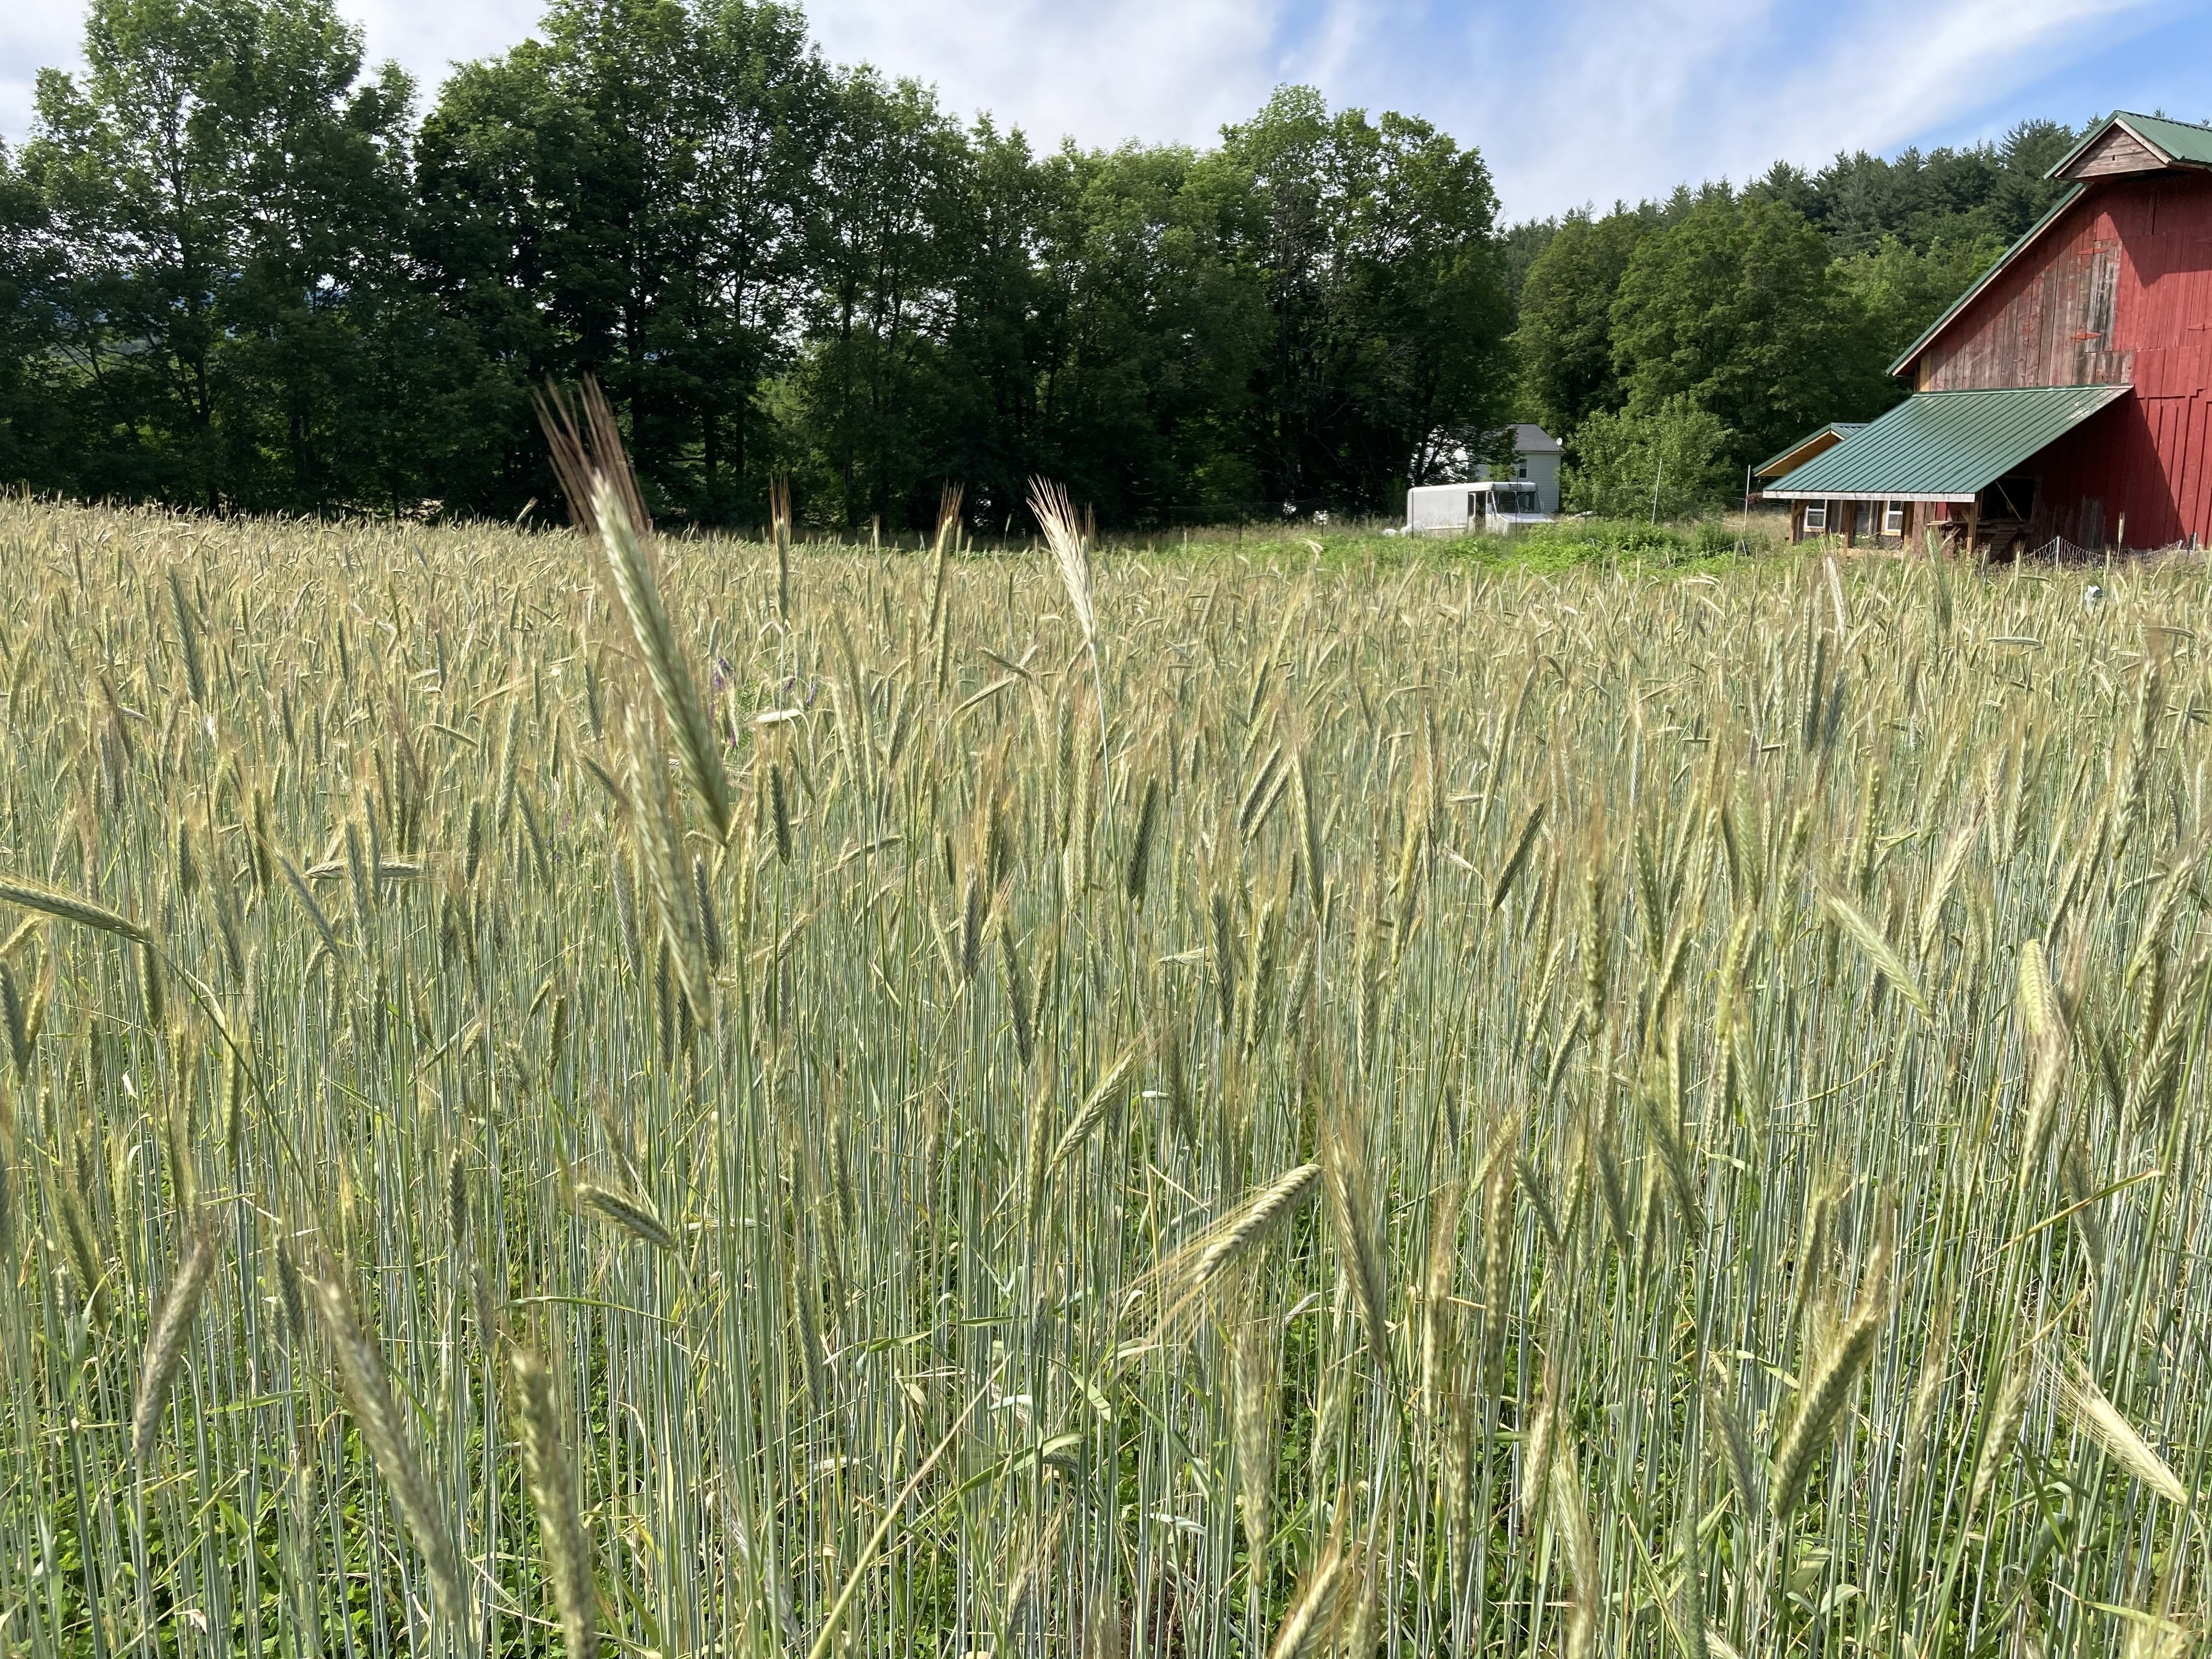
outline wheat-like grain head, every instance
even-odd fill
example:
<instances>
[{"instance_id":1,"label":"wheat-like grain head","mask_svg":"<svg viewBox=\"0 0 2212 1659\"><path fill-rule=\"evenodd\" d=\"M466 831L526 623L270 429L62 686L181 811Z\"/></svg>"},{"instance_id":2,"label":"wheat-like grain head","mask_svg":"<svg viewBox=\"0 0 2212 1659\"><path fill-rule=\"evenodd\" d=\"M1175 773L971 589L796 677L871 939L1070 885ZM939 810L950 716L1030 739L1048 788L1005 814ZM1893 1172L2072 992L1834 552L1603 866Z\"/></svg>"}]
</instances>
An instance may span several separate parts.
<instances>
[{"instance_id":1,"label":"wheat-like grain head","mask_svg":"<svg viewBox=\"0 0 2212 1659\"><path fill-rule=\"evenodd\" d=\"M568 1659L593 1659L599 1650L592 1551L578 1507L574 1480L563 1448L551 1370L539 1352L519 1346L509 1350L508 1372L514 1391L512 1413L523 1449L526 1478L538 1518L546 1564Z\"/></svg>"}]
</instances>

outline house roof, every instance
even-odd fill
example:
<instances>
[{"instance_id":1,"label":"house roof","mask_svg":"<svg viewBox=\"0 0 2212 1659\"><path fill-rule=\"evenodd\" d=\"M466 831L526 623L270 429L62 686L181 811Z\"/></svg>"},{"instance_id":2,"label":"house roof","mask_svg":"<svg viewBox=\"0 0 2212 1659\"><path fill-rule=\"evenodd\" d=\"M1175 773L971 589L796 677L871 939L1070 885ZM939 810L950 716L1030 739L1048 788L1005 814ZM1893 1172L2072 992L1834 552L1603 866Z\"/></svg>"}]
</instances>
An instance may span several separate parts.
<instances>
[{"instance_id":1,"label":"house roof","mask_svg":"<svg viewBox=\"0 0 2212 1659\"><path fill-rule=\"evenodd\" d=\"M2065 179L2081 159L2118 130L2148 149L2159 167L2185 169L2212 168L2212 127L2119 111L2097 125L2045 175L2052 179ZM2051 207L1893 362L1888 372L1894 375L1903 374L1938 334L2069 209L2084 194L2085 184L2075 179Z\"/></svg>"},{"instance_id":2,"label":"house roof","mask_svg":"<svg viewBox=\"0 0 2212 1659\"><path fill-rule=\"evenodd\" d=\"M2124 385L1961 390L1918 392L1763 492L1778 499L1966 501L2128 392Z\"/></svg>"},{"instance_id":3,"label":"house roof","mask_svg":"<svg viewBox=\"0 0 2212 1659\"><path fill-rule=\"evenodd\" d=\"M1523 422L1513 425L1516 453L1524 454L1562 452L1564 447L1560 440L1552 437L1539 424Z\"/></svg>"},{"instance_id":4,"label":"house roof","mask_svg":"<svg viewBox=\"0 0 2212 1659\"><path fill-rule=\"evenodd\" d=\"M1864 422L1830 422L1804 435L1754 467L1754 475L1761 478L1785 474L1813 457L1804 453L1818 446L1822 449L1831 447L1863 427ZM1830 441L1825 445L1820 442L1825 439Z\"/></svg>"}]
</instances>

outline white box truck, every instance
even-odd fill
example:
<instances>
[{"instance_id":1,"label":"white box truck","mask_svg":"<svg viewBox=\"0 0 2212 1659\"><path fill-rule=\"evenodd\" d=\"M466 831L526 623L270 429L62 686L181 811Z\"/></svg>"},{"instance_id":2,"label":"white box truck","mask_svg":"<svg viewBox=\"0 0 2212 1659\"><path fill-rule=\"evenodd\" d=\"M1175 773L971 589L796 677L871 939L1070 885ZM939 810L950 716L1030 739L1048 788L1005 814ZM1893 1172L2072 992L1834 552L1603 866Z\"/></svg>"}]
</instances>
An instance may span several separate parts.
<instances>
[{"instance_id":1,"label":"white box truck","mask_svg":"<svg viewBox=\"0 0 2212 1659\"><path fill-rule=\"evenodd\" d=\"M1516 525L1549 523L1552 516L1540 511L1538 485L1528 480L1499 480L1413 487L1407 492L1406 534L1507 531Z\"/></svg>"}]
</instances>

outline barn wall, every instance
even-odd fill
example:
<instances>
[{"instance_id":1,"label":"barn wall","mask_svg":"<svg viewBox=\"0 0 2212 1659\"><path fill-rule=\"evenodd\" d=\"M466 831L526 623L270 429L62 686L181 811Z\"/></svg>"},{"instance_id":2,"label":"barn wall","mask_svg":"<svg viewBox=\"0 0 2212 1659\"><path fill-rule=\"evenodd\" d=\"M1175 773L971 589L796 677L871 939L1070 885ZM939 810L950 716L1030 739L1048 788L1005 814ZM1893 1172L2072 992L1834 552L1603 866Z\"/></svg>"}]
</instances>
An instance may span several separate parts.
<instances>
[{"instance_id":1,"label":"barn wall","mask_svg":"<svg viewBox=\"0 0 2212 1659\"><path fill-rule=\"evenodd\" d=\"M1917 363L1919 389L2130 382L2146 397L2187 395L2212 382L2212 176L2172 173L2100 183L1926 349Z\"/></svg>"},{"instance_id":2,"label":"barn wall","mask_svg":"<svg viewBox=\"0 0 2212 1659\"><path fill-rule=\"evenodd\" d=\"M2029 469L2039 476L2037 531L2094 546L2113 538L2124 514L2130 545L2142 547L2212 536L2212 177L2172 173L2100 183L1928 347L1917 365L1921 389L2128 383L2136 390L2045 453Z\"/></svg>"},{"instance_id":3,"label":"barn wall","mask_svg":"<svg viewBox=\"0 0 2212 1659\"><path fill-rule=\"evenodd\" d=\"M2146 447L2139 413L2131 399L2124 399L2084 423L2034 459L2025 470L2037 477L2037 505L2030 537L2038 545L2057 535L2081 547L2100 548L2114 539L2122 512L2129 514L2128 534L2137 545L2164 540L2145 515L2152 496L2139 488L2146 457L2154 465L2156 453ZM2124 490L2124 479L2139 487Z\"/></svg>"}]
</instances>

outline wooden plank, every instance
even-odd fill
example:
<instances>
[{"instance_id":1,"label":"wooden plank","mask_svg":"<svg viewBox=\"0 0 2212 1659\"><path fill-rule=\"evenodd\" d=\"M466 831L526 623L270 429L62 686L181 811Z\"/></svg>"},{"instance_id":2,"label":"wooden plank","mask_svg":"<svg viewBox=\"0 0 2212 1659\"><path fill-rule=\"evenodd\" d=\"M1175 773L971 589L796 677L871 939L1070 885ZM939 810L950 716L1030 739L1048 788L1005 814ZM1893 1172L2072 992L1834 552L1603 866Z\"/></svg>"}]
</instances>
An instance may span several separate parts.
<instances>
[{"instance_id":1,"label":"wooden plank","mask_svg":"<svg viewBox=\"0 0 2212 1659\"><path fill-rule=\"evenodd\" d=\"M2126 313L2140 307L2147 282L2125 256L2154 223L2166 223L2174 216L2160 204L2160 189L2185 193L2198 204L2193 220L2201 222L2212 180L2167 173L2156 184L2147 179L2121 179L2098 187L2082 198L1929 346L1919 359L1921 389L2109 383L2127 380L2131 342L2124 338Z\"/></svg>"},{"instance_id":2,"label":"wooden plank","mask_svg":"<svg viewBox=\"0 0 2212 1659\"><path fill-rule=\"evenodd\" d=\"M2118 125L2114 125L2060 176L2071 180L2130 175L2160 170L2165 164L2154 151Z\"/></svg>"}]
</instances>

